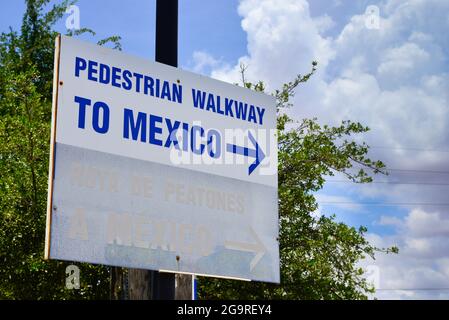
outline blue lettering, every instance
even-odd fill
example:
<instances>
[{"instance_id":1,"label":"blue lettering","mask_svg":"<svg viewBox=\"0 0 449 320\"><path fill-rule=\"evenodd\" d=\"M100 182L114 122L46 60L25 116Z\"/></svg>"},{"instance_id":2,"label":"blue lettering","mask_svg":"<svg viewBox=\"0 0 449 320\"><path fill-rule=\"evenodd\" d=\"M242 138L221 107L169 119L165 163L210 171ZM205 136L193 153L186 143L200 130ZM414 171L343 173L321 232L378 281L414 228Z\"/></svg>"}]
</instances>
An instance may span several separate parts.
<instances>
[{"instance_id":1,"label":"blue lettering","mask_svg":"<svg viewBox=\"0 0 449 320\"><path fill-rule=\"evenodd\" d=\"M200 144L198 148L197 144L197 136L199 133L200 137L204 137L204 130L202 127L198 126L193 126L191 129L191 149L193 153L201 155L202 154L203 154L205 146L204 144Z\"/></svg>"},{"instance_id":2,"label":"blue lettering","mask_svg":"<svg viewBox=\"0 0 449 320\"><path fill-rule=\"evenodd\" d=\"M155 96L159 98L160 96L160 80L158 79L156 79L156 91Z\"/></svg>"},{"instance_id":3,"label":"blue lettering","mask_svg":"<svg viewBox=\"0 0 449 320\"><path fill-rule=\"evenodd\" d=\"M136 79L136 92L140 92L140 82L143 77L143 75L138 73L133 73L133 74Z\"/></svg>"},{"instance_id":4,"label":"blue lettering","mask_svg":"<svg viewBox=\"0 0 449 320\"><path fill-rule=\"evenodd\" d=\"M202 109L204 109L204 106L206 98L206 93L199 90L192 89L192 93L193 99L194 107Z\"/></svg>"},{"instance_id":5,"label":"blue lettering","mask_svg":"<svg viewBox=\"0 0 449 320\"><path fill-rule=\"evenodd\" d=\"M96 77L93 76L96 75L98 71L96 68L98 65L98 63L94 61L90 60L89 59L88 66L88 79L92 81L98 81Z\"/></svg>"},{"instance_id":6,"label":"blue lettering","mask_svg":"<svg viewBox=\"0 0 449 320\"><path fill-rule=\"evenodd\" d=\"M219 96L217 96L217 113L223 115L224 113L224 112L221 108L221 97Z\"/></svg>"},{"instance_id":7,"label":"blue lettering","mask_svg":"<svg viewBox=\"0 0 449 320\"><path fill-rule=\"evenodd\" d=\"M167 118L165 119L168 132L168 136L164 146L169 149L172 143L178 151L180 149L179 146L178 140L176 136L176 133L180 126L180 122L178 121L174 121L173 125L171 121L171 120Z\"/></svg>"},{"instance_id":8,"label":"blue lettering","mask_svg":"<svg viewBox=\"0 0 449 320\"><path fill-rule=\"evenodd\" d=\"M209 93L208 96L207 106L206 109L207 111L212 110L214 112L216 111L215 106L215 104L214 95Z\"/></svg>"},{"instance_id":9,"label":"blue lettering","mask_svg":"<svg viewBox=\"0 0 449 320\"><path fill-rule=\"evenodd\" d=\"M182 87L181 85L173 84L173 100L181 104L182 102Z\"/></svg>"},{"instance_id":10,"label":"blue lettering","mask_svg":"<svg viewBox=\"0 0 449 320\"><path fill-rule=\"evenodd\" d=\"M86 106L88 106L91 104L91 100L89 99L77 96L75 96L74 101L79 104L78 123L78 128L85 129L85 120Z\"/></svg>"},{"instance_id":11,"label":"blue lettering","mask_svg":"<svg viewBox=\"0 0 449 320\"><path fill-rule=\"evenodd\" d=\"M122 88L128 91L133 90L137 93L144 92L144 94L182 104L183 100L183 89L178 79L177 83L173 83L160 79L116 67L79 57L75 57L75 68L74 72L76 77L80 77L80 75L83 70L87 71L87 79L104 84L109 84L115 87ZM202 109L204 108L205 98L205 94L200 91L199 94L203 94Z\"/></svg>"},{"instance_id":12,"label":"blue lettering","mask_svg":"<svg viewBox=\"0 0 449 320\"><path fill-rule=\"evenodd\" d=\"M263 123L263 118L265 110L266 109L262 108L257 107L256 109L257 109L259 120L259 124L262 125Z\"/></svg>"},{"instance_id":13,"label":"blue lettering","mask_svg":"<svg viewBox=\"0 0 449 320\"><path fill-rule=\"evenodd\" d=\"M110 67L104 64L100 64L99 69L99 82L103 84L108 84L110 80Z\"/></svg>"},{"instance_id":14,"label":"blue lettering","mask_svg":"<svg viewBox=\"0 0 449 320\"><path fill-rule=\"evenodd\" d=\"M109 127L109 108L106 103L99 101L93 105L93 113L92 124L94 129L97 133L104 134L108 131ZM103 115L103 119L101 127L99 121L99 116L100 110L102 110Z\"/></svg>"},{"instance_id":15,"label":"blue lettering","mask_svg":"<svg viewBox=\"0 0 449 320\"><path fill-rule=\"evenodd\" d=\"M232 110L232 106L234 101L231 99L225 98L225 115L227 116L234 117Z\"/></svg>"},{"instance_id":16,"label":"blue lettering","mask_svg":"<svg viewBox=\"0 0 449 320\"><path fill-rule=\"evenodd\" d=\"M161 100L162 99L166 99L171 100L170 87L169 83L166 81L163 82L161 97L160 95Z\"/></svg>"},{"instance_id":17,"label":"blue lettering","mask_svg":"<svg viewBox=\"0 0 449 320\"><path fill-rule=\"evenodd\" d=\"M147 116L145 113L139 112L137 116L137 121L134 121L133 114L133 110L125 108L124 111L124 121L123 136L125 139L129 139L129 133L131 130L131 135L133 140L137 140L140 133L140 142L146 142L146 132L147 132L146 128Z\"/></svg>"},{"instance_id":18,"label":"blue lettering","mask_svg":"<svg viewBox=\"0 0 449 320\"><path fill-rule=\"evenodd\" d=\"M120 88L121 86L119 82L117 81L121 80L121 75L120 77L121 70L120 68L112 67L112 86L114 86Z\"/></svg>"},{"instance_id":19,"label":"blue lettering","mask_svg":"<svg viewBox=\"0 0 449 320\"><path fill-rule=\"evenodd\" d=\"M153 89L154 83L154 79L148 76L145 76L144 79L144 94L148 95L148 88L150 91L150 95L153 96L154 96L154 87Z\"/></svg>"},{"instance_id":20,"label":"blue lettering","mask_svg":"<svg viewBox=\"0 0 449 320\"><path fill-rule=\"evenodd\" d=\"M126 90L130 90L132 88L132 84L131 80L132 74L129 70L124 70L123 73L123 77L122 88L124 88Z\"/></svg>"},{"instance_id":21,"label":"blue lettering","mask_svg":"<svg viewBox=\"0 0 449 320\"><path fill-rule=\"evenodd\" d=\"M182 150L184 151L188 151L188 143L189 127L188 123L183 123L182 130L182 144L183 142Z\"/></svg>"},{"instance_id":22,"label":"blue lettering","mask_svg":"<svg viewBox=\"0 0 449 320\"><path fill-rule=\"evenodd\" d=\"M85 59L78 57L76 57L75 62L75 76L78 78L81 70L86 70L87 64Z\"/></svg>"},{"instance_id":23,"label":"blue lettering","mask_svg":"<svg viewBox=\"0 0 449 320\"><path fill-rule=\"evenodd\" d=\"M248 119L248 121L253 121L251 122L257 123L256 117L256 113L255 108L253 105L250 105Z\"/></svg>"},{"instance_id":24,"label":"blue lettering","mask_svg":"<svg viewBox=\"0 0 449 320\"><path fill-rule=\"evenodd\" d=\"M162 141L156 138L156 134L161 134L162 132L162 128L156 126L156 123L162 123L162 117L157 116L153 115L150 115L149 120L150 124L150 128L149 143L156 145L162 146Z\"/></svg>"},{"instance_id":25,"label":"blue lettering","mask_svg":"<svg viewBox=\"0 0 449 320\"><path fill-rule=\"evenodd\" d=\"M245 103L234 101L236 117L239 119L246 120L246 116L247 110L248 105Z\"/></svg>"},{"instance_id":26,"label":"blue lettering","mask_svg":"<svg viewBox=\"0 0 449 320\"><path fill-rule=\"evenodd\" d=\"M213 158L219 158L221 155L221 137L219 132L213 129L212 129L208 131L207 138L207 148L209 155ZM213 146L213 145L213 141L215 141L215 152Z\"/></svg>"}]
</instances>

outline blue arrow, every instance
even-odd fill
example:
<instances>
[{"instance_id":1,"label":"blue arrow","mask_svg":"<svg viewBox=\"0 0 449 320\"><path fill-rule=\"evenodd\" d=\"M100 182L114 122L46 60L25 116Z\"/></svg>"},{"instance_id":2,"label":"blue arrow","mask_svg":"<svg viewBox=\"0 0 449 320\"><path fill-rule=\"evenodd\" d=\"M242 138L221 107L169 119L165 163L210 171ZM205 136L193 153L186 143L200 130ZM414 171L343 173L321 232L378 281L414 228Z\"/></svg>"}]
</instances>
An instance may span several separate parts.
<instances>
[{"instance_id":1,"label":"blue arrow","mask_svg":"<svg viewBox=\"0 0 449 320\"><path fill-rule=\"evenodd\" d=\"M246 148L248 147L243 147L232 144L227 144L227 149L226 147L227 152L232 152L230 153L239 154L248 157L255 158L255 161L249 166L248 175L252 175L251 174L258 166L263 160L265 158L265 154L264 153L253 136L249 130L248 132L248 136L254 147L254 149Z\"/></svg>"}]
</instances>

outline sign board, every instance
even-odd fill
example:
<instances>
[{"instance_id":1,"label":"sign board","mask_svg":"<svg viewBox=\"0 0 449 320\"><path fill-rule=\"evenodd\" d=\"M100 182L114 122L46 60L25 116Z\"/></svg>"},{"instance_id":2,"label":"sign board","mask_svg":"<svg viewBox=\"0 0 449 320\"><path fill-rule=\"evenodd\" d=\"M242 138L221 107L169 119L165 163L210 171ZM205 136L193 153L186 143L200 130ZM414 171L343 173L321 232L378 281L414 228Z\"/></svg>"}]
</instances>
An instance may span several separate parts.
<instances>
[{"instance_id":1,"label":"sign board","mask_svg":"<svg viewBox=\"0 0 449 320\"><path fill-rule=\"evenodd\" d=\"M47 258L165 271L273 282L279 282L277 171L276 108L273 97L165 65L130 56L117 51L62 36L56 39L54 92L46 247L45 252Z\"/></svg>"}]
</instances>

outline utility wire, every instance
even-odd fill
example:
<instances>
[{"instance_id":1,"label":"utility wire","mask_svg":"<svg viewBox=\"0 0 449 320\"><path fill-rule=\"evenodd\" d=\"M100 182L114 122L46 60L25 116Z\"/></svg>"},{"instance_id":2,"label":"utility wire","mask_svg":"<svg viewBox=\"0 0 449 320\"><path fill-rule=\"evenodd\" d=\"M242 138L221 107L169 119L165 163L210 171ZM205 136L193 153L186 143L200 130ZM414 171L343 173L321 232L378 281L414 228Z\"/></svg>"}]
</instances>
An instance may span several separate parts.
<instances>
[{"instance_id":1,"label":"utility wire","mask_svg":"<svg viewBox=\"0 0 449 320\"><path fill-rule=\"evenodd\" d=\"M449 174L449 171L439 170L428 170L414 169L410 169L390 168L384 168L380 170L382 170L388 172L403 172L422 173L442 174ZM366 168L361 168L353 167L352 169L358 170L363 169L368 171L368 169ZM339 172L337 171L336 171L337 173Z\"/></svg>"},{"instance_id":2,"label":"utility wire","mask_svg":"<svg viewBox=\"0 0 449 320\"><path fill-rule=\"evenodd\" d=\"M403 185L423 185L442 186L449 186L449 183L440 183L420 182L403 182L385 181L371 181L373 182L365 183L365 185L374 184L384 184ZM326 180L326 182L337 183L345 183L358 184L362 184L360 183L354 183L353 181L347 180Z\"/></svg>"},{"instance_id":3,"label":"utility wire","mask_svg":"<svg viewBox=\"0 0 449 320\"><path fill-rule=\"evenodd\" d=\"M370 146L369 144L369 148L372 149L380 149L399 150L415 151L424 152L432 152L445 153L449 153L449 150L437 149L416 148L414 147L397 147L379 146Z\"/></svg>"},{"instance_id":4,"label":"utility wire","mask_svg":"<svg viewBox=\"0 0 449 320\"><path fill-rule=\"evenodd\" d=\"M413 169L409 169L391 168L384 168L380 170L382 170L388 172L392 171L401 172L405 172L422 173L426 173L445 174L449 174L449 171L439 170L429 170ZM367 168L359 168L355 167L352 169L359 170L361 169L368 170Z\"/></svg>"},{"instance_id":5,"label":"utility wire","mask_svg":"<svg viewBox=\"0 0 449 320\"><path fill-rule=\"evenodd\" d=\"M439 291L437 290L444 291L449 290L449 288L378 288L380 289L376 289L376 291Z\"/></svg>"},{"instance_id":6,"label":"utility wire","mask_svg":"<svg viewBox=\"0 0 449 320\"><path fill-rule=\"evenodd\" d=\"M319 206L320 205L324 204L325 205L362 205L383 206L414 206L412 205L419 206L449 206L449 203L424 203L402 202L383 202L385 203L379 202L361 202L341 201L318 201Z\"/></svg>"},{"instance_id":7,"label":"utility wire","mask_svg":"<svg viewBox=\"0 0 449 320\"><path fill-rule=\"evenodd\" d=\"M386 168L385 171L391 171L406 172L423 173L428 173L445 174L449 174L449 171L432 170L428 170L410 169L405 169L391 168L393 169Z\"/></svg>"}]
</instances>

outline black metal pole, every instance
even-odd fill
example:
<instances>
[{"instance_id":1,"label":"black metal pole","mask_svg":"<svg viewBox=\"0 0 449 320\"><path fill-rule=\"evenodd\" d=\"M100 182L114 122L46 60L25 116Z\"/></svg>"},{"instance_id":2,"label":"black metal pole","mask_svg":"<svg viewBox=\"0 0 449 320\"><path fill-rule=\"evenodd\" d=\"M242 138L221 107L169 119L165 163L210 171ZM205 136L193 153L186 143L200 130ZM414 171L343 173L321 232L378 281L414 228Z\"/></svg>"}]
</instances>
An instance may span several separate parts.
<instances>
[{"instance_id":1,"label":"black metal pole","mask_svg":"<svg viewBox=\"0 0 449 320\"><path fill-rule=\"evenodd\" d=\"M157 0L156 7L156 44L155 55L156 61L162 63L176 67L178 66L178 0Z\"/></svg>"},{"instance_id":2,"label":"black metal pole","mask_svg":"<svg viewBox=\"0 0 449 320\"><path fill-rule=\"evenodd\" d=\"M155 55L156 61L162 63L176 67L178 66L178 0L157 0L156 7L156 36ZM151 274L152 294L152 298L156 300L175 300L175 274L163 273L152 271Z\"/></svg>"}]
</instances>

